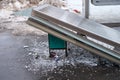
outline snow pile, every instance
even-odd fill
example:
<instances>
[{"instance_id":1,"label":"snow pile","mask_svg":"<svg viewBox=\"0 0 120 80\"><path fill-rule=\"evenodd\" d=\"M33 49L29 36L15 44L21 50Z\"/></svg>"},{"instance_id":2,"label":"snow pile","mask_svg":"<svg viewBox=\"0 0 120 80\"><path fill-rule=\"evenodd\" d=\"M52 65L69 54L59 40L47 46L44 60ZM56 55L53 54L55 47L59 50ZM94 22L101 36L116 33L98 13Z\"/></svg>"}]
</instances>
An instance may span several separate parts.
<instances>
[{"instance_id":1,"label":"snow pile","mask_svg":"<svg viewBox=\"0 0 120 80\"><path fill-rule=\"evenodd\" d=\"M12 13L13 15L13 12L11 11L9 11L5 9L1 9L0 12L0 18L9 18Z\"/></svg>"},{"instance_id":2,"label":"snow pile","mask_svg":"<svg viewBox=\"0 0 120 80\"><path fill-rule=\"evenodd\" d=\"M3 13L0 18L1 19L0 24L0 29L2 29L11 30L12 34L18 36L23 35L23 36L32 34L33 35L45 35L46 33L33 27L28 25L27 23L26 25L26 21L28 18L27 17L19 16L15 17L17 16L11 16L7 15L11 13L8 12L9 13L5 15L7 16L3 16L2 17Z\"/></svg>"},{"instance_id":3,"label":"snow pile","mask_svg":"<svg viewBox=\"0 0 120 80\"><path fill-rule=\"evenodd\" d=\"M34 5L43 4L49 4L57 7L61 7L66 6L66 0L9 0L11 1L7 0L4 0L0 2L0 8L3 8L9 10L19 10L30 7Z\"/></svg>"},{"instance_id":4,"label":"snow pile","mask_svg":"<svg viewBox=\"0 0 120 80\"><path fill-rule=\"evenodd\" d=\"M67 3L67 1L65 0L43 0L38 4L48 4L58 7L65 7Z\"/></svg>"},{"instance_id":5,"label":"snow pile","mask_svg":"<svg viewBox=\"0 0 120 80\"><path fill-rule=\"evenodd\" d=\"M28 6L29 3L28 2L22 3L21 2L16 0L15 1L11 1L7 0L9 1L1 1L0 5L1 3L1 7L2 9L13 10L19 10Z\"/></svg>"}]
</instances>

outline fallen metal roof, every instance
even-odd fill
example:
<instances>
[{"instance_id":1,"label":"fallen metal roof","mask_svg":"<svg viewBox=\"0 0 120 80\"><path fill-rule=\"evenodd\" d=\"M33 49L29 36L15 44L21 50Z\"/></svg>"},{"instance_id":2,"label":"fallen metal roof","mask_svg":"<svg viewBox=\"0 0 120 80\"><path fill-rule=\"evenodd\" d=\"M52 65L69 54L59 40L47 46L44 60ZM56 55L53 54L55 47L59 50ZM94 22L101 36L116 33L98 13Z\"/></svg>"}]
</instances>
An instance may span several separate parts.
<instances>
[{"instance_id":1,"label":"fallen metal roof","mask_svg":"<svg viewBox=\"0 0 120 80\"><path fill-rule=\"evenodd\" d=\"M119 64L120 64L120 53L113 50L111 50L100 45L89 40L88 39L77 34L78 33L85 34L85 35L96 38L96 39L104 41L110 43L110 44L120 46L120 32L119 32L115 30L102 25L93 21L88 20L83 18L76 14L68 12L52 6L48 5L44 5L33 9L32 13L32 17L29 18L27 22L29 24L37 28L45 31L55 36L72 43L88 50L95 53L96 54L103 57L108 59ZM69 30L73 30L77 32L77 33L72 32L72 31ZM58 16L57 14L58 12Z\"/></svg>"}]
</instances>

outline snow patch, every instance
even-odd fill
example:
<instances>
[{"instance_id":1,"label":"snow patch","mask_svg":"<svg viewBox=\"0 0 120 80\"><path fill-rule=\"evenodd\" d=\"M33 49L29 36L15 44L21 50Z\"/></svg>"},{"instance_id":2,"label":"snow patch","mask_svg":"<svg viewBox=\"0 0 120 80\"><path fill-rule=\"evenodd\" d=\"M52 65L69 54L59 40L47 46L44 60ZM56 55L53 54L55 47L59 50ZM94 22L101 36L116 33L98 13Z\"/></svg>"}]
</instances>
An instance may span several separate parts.
<instances>
[{"instance_id":1,"label":"snow patch","mask_svg":"<svg viewBox=\"0 0 120 80\"><path fill-rule=\"evenodd\" d=\"M0 9L0 18L9 18L12 13L13 15L13 11L9 11L5 9Z\"/></svg>"}]
</instances>

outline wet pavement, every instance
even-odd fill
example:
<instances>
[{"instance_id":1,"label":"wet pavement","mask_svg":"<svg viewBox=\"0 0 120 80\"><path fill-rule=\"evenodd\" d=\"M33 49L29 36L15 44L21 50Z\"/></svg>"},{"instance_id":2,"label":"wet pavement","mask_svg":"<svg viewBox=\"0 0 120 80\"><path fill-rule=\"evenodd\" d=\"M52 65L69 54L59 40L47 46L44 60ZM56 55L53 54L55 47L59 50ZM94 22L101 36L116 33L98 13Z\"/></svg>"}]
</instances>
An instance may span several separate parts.
<instances>
[{"instance_id":1,"label":"wet pavement","mask_svg":"<svg viewBox=\"0 0 120 80\"><path fill-rule=\"evenodd\" d=\"M80 66L80 64L75 67L76 66L69 66L71 65L67 66L69 65L63 67L57 68L51 73L52 72L48 73L49 77L47 76L42 77L42 80L46 80L48 78L50 80L119 80L120 78L120 69L113 67L99 67L101 66L97 67L90 67L89 65L89 67L82 64Z\"/></svg>"},{"instance_id":2,"label":"wet pavement","mask_svg":"<svg viewBox=\"0 0 120 80\"><path fill-rule=\"evenodd\" d=\"M24 67L26 59L25 61L25 50L23 49L24 43L23 45L22 39L18 39L9 32L5 32L7 31L3 32L0 32L0 80L38 80L35 78L37 77L33 75L35 74L32 74L26 70L26 68Z\"/></svg>"},{"instance_id":3,"label":"wet pavement","mask_svg":"<svg viewBox=\"0 0 120 80\"><path fill-rule=\"evenodd\" d=\"M115 66L92 66L88 64L78 64L74 65L70 64L65 64L61 66L52 65L55 66L57 66L52 69L51 70L49 69L53 67L49 67L50 65L47 64L52 63L52 60L51 62L43 62L44 61L42 59L36 59L33 57L32 56L29 51L33 49L34 52L35 50L34 48L30 49L30 47L37 47L37 44L39 43L33 44L31 43L34 42L35 38L37 38L37 42L41 41L45 41L47 38L47 36L29 36L31 35L23 36L16 36L11 33L11 31L4 31L0 32L0 80L114 80L120 80L120 68L119 68ZM39 48L45 47L49 46L44 44L45 45ZM43 55L42 53L43 49L39 55ZM34 65L38 65L38 62L39 64L36 69L36 66ZM24 48L28 48L29 47L29 50L26 49ZM44 57L45 59L45 55L41 57ZM41 50L40 48L39 52ZM34 64L36 63L37 61L37 64ZM40 64L41 61L42 63ZM43 70L46 69L48 70ZM44 72L43 74L41 73ZM40 44L42 44L41 42ZM48 66L49 68L47 68ZM34 45L36 46L33 46ZM43 65L44 64L46 65ZM42 66L44 67L41 67ZM39 62L38 61L39 60Z\"/></svg>"}]
</instances>

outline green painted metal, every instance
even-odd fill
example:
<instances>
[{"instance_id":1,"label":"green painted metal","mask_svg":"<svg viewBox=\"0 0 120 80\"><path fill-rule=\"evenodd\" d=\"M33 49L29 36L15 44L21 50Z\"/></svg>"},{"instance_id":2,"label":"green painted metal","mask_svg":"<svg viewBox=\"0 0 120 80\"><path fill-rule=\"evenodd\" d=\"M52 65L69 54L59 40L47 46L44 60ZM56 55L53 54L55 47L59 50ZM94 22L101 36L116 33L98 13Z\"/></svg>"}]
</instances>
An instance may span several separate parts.
<instances>
[{"instance_id":1,"label":"green painted metal","mask_svg":"<svg viewBox=\"0 0 120 80\"><path fill-rule=\"evenodd\" d=\"M66 49L67 47L67 42L61 39L50 34L48 34L49 45L49 49Z\"/></svg>"}]
</instances>

